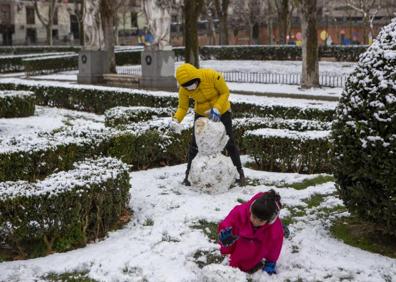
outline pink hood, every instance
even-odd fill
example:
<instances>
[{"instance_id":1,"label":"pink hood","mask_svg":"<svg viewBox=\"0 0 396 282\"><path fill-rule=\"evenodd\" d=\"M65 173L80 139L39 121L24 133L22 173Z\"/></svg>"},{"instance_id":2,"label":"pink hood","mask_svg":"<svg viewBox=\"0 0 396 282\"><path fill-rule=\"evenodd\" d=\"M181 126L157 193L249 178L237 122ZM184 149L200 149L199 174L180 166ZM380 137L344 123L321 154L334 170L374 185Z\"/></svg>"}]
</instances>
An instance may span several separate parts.
<instances>
[{"instance_id":1,"label":"pink hood","mask_svg":"<svg viewBox=\"0 0 396 282\"><path fill-rule=\"evenodd\" d=\"M233 208L226 218L219 224L218 232L227 227L232 227L233 234L239 236L239 238L232 246L228 247L221 246L220 250L222 254L230 254L230 265L239 268L243 271L248 271L253 268L263 259L273 262L277 261L282 247L283 239L283 229L281 221L278 217L273 224L266 224L258 228L254 228L250 220L250 207L254 200L255 200L265 193L258 193L247 202Z\"/></svg>"}]
</instances>

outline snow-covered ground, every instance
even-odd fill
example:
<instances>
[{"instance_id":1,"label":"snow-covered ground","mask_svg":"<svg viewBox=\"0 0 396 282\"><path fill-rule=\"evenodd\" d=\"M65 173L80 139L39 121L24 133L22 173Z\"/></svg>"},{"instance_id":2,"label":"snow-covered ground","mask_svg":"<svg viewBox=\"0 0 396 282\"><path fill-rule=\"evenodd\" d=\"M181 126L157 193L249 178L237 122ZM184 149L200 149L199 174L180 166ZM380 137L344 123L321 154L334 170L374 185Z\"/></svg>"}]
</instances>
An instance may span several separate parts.
<instances>
[{"instance_id":1,"label":"snow-covered ground","mask_svg":"<svg viewBox=\"0 0 396 282\"><path fill-rule=\"evenodd\" d=\"M249 278L255 281L297 281L340 281L345 279L353 281L391 281L396 278L396 260L374 254L351 247L331 237L327 231L328 219L320 219L316 212L320 208L330 208L342 203L331 194L335 191L334 183L330 182L298 191L291 188L276 188L287 208L282 211L281 216L288 216L293 207L307 205L302 201L315 194L327 195L320 206L311 210L306 216L295 218L296 223L290 225L291 237L285 240L278 266L278 274L271 277L261 271L252 275L248 275L226 266L226 262L210 265L200 269L195 261L194 256L198 251L208 251L218 255L216 243L210 241L203 231L192 227L200 220L211 222L219 222L237 203L238 199L247 200L256 193L275 187L259 186L235 187L223 194L212 195L201 193L180 184L184 173L185 165L174 166L131 173L131 197L130 206L134 212L132 220L120 230L113 232L104 240L73 251L25 261L4 262L0 264L0 281L37 281L50 272L60 273L69 272L87 272L88 276L99 281L244 281ZM291 182L305 178L295 174L259 172L246 169L247 176L275 183L283 181ZM200 261L205 261L205 257L201 257Z\"/></svg>"}]
</instances>

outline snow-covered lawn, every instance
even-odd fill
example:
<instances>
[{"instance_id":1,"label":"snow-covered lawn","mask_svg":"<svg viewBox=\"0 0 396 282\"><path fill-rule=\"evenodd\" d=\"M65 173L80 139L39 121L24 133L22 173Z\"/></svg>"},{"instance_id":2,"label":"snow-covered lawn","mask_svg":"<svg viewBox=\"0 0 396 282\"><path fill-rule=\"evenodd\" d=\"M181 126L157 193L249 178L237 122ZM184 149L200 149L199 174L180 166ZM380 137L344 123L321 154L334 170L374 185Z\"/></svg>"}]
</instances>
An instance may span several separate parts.
<instances>
[{"instance_id":1,"label":"snow-covered lawn","mask_svg":"<svg viewBox=\"0 0 396 282\"><path fill-rule=\"evenodd\" d=\"M240 199L247 200L259 191L264 191L274 187L265 185L241 187L235 187L223 194L211 195L197 192L180 184L184 173L185 165L174 166L131 173L131 197L130 206L133 210L132 220L120 230L112 232L105 240L91 244L84 248L68 252L25 261L4 262L0 264L0 281L38 281L50 272L62 273L67 272L86 272L89 277L100 281L245 281L249 278L255 281L297 281L339 281L345 279L355 281L392 281L396 276L396 260L377 255L348 246L330 236L327 228L331 217L338 216L336 211L329 217L319 216L324 207L335 208L342 203L331 194L335 191L334 183L330 182L300 190L289 188L274 188L279 192L286 207L281 213L282 217L290 216L295 208L307 207L305 200L316 194L324 195L324 201L318 206L306 210L306 215L294 218L294 223L290 225L291 237L285 240L281 256L278 262L278 274L271 277L261 272L249 275L228 267L225 262L218 264L213 264L200 269L193 255L200 251L208 252L218 256L218 246L205 235L203 231L192 226L197 225L199 220L216 223L221 220ZM246 169L247 176L268 183L275 183L300 181L308 176L293 174L260 172ZM205 262L205 257L201 257L198 261Z\"/></svg>"}]
</instances>

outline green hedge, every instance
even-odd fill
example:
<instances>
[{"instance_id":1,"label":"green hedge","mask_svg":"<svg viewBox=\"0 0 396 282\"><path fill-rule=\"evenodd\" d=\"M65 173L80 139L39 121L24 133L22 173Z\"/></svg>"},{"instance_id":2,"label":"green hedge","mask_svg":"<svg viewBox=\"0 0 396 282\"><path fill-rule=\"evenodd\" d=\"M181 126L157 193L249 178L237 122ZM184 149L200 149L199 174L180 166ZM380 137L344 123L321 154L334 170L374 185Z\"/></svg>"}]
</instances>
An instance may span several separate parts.
<instances>
[{"instance_id":1,"label":"green hedge","mask_svg":"<svg viewBox=\"0 0 396 282\"><path fill-rule=\"evenodd\" d=\"M65 71L72 70L78 68L78 54L69 54L71 55L55 56L51 56L30 58L24 59L22 61L26 74L29 76L44 74L61 71Z\"/></svg>"},{"instance_id":2,"label":"green hedge","mask_svg":"<svg viewBox=\"0 0 396 282\"><path fill-rule=\"evenodd\" d=\"M205 46L200 48L200 55L205 59L230 60L302 60L302 54L301 47L290 45L273 45L237 46ZM332 46L319 46L319 57L333 57L340 61L356 61L359 59L359 55L367 49L367 45L355 46L345 46L336 45Z\"/></svg>"},{"instance_id":3,"label":"green hedge","mask_svg":"<svg viewBox=\"0 0 396 282\"><path fill-rule=\"evenodd\" d=\"M107 232L116 226L121 215L127 209L129 200L130 181L127 166L118 160L106 158L91 160L76 164L73 170L52 175L39 183L30 183L21 181L0 183L0 247L5 250L14 250L18 252L12 255L22 258L35 257L49 254L55 251L60 252L83 246L88 242L105 236Z\"/></svg>"},{"instance_id":4,"label":"green hedge","mask_svg":"<svg viewBox=\"0 0 396 282\"><path fill-rule=\"evenodd\" d=\"M21 91L0 91L0 118L7 118L22 117L33 116L35 109L35 96L33 92Z\"/></svg>"},{"instance_id":5,"label":"green hedge","mask_svg":"<svg viewBox=\"0 0 396 282\"><path fill-rule=\"evenodd\" d=\"M161 94L153 95L149 91L139 90L132 90L121 89L111 90L100 87L81 87L71 86L67 87L59 86L46 86L42 85L32 86L20 84L8 83L0 83L0 89L19 90L27 90L36 92L37 104L45 106L52 106L70 109L97 113L102 114L108 109L119 106L142 106L159 108L171 108L176 109L178 102L177 96L170 93L166 95ZM333 120L334 109L324 109L312 107L301 107L282 105L259 105L251 103L237 102L232 102L232 109L234 117L278 117L286 119L307 119L328 122Z\"/></svg>"},{"instance_id":6,"label":"green hedge","mask_svg":"<svg viewBox=\"0 0 396 282\"><path fill-rule=\"evenodd\" d=\"M285 172L310 173L331 173L330 152L330 143L328 139L327 132L313 131L302 132L285 130L271 129L260 129L246 132L244 136L244 145L247 152L253 157L258 168L263 170Z\"/></svg>"},{"instance_id":7,"label":"green hedge","mask_svg":"<svg viewBox=\"0 0 396 282\"><path fill-rule=\"evenodd\" d=\"M141 107L116 107L105 111L104 116L105 114L105 125L108 126L115 127L118 125L123 125L134 122L146 121L154 118L155 117L170 117L173 109L169 108L163 108Z\"/></svg>"},{"instance_id":8,"label":"green hedge","mask_svg":"<svg viewBox=\"0 0 396 282\"><path fill-rule=\"evenodd\" d=\"M37 53L62 52L78 52L82 49L81 48L80 46L51 46L48 45L44 46L0 46L0 54L26 54Z\"/></svg>"}]
</instances>

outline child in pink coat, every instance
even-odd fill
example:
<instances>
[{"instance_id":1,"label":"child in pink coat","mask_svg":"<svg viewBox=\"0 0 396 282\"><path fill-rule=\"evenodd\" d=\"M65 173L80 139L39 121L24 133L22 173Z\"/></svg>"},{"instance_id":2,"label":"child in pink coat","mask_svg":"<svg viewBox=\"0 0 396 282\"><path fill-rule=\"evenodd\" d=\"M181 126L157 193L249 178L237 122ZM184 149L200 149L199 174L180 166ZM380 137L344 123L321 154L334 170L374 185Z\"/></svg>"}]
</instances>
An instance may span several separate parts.
<instances>
[{"instance_id":1,"label":"child in pink coat","mask_svg":"<svg viewBox=\"0 0 396 282\"><path fill-rule=\"evenodd\" d=\"M221 245L220 251L224 255L230 254L230 266L237 267L241 270L250 273L254 272L261 268L271 275L276 273L276 265L282 246L284 233L281 221L279 218L279 213L281 208L280 197L273 189L264 193L259 193L252 197L248 202L235 206L228 215L219 225L218 229L220 245ZM261 262L264 258L265 263Z\"/></svg>"}]
</instances>

